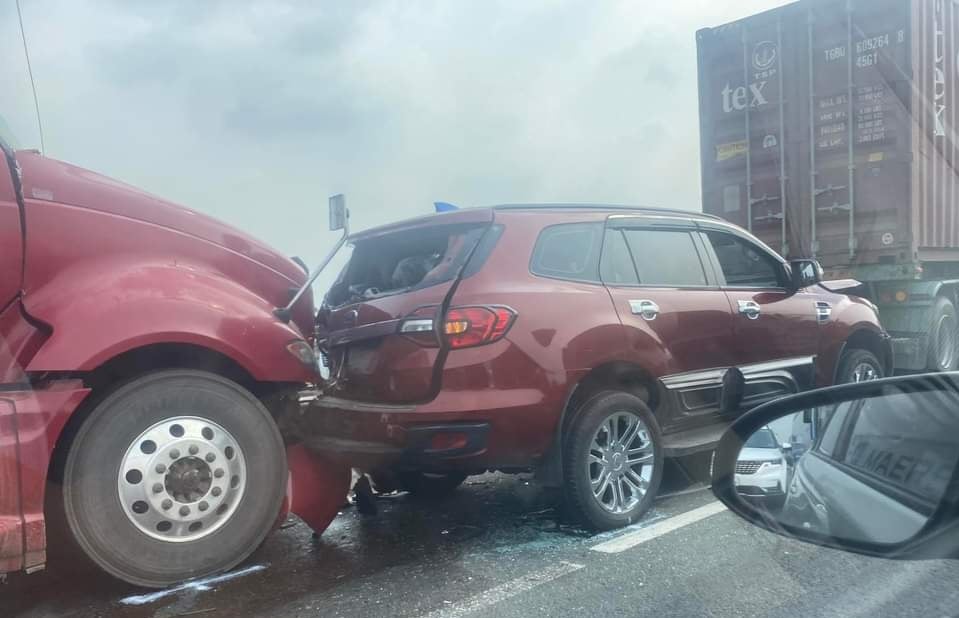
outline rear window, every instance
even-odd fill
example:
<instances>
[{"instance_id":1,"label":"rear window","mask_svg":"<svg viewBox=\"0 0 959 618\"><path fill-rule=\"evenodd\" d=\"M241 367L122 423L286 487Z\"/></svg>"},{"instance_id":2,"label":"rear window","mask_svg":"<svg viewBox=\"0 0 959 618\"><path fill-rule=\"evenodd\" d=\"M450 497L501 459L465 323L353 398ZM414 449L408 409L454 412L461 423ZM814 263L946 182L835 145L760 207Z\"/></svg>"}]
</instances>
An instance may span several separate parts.
<instances>
[{"instance_id":1,"label":"rear window","mask_svg":"<svg viewBox=\"0 0 959 618\"><path fill-rule=\"evenodd\" d=\"M404 231L356 242L349 262L326 296L326 304L333 307L441 284L454 280L489 226L438 226Z\"/></svg>"},{"instance_id":2,"label":"rear window","mask_svg":"<svg viewBox=\"0 0 959 618\"><path fill-rule=\"evenodd\" d=\"M599 223L578 223L550 226L542 231L534 248L530 269L535 274L556 278L586 281L598 281L598 268L601 249L603 225Z\"/></svg>"}]
</instances>

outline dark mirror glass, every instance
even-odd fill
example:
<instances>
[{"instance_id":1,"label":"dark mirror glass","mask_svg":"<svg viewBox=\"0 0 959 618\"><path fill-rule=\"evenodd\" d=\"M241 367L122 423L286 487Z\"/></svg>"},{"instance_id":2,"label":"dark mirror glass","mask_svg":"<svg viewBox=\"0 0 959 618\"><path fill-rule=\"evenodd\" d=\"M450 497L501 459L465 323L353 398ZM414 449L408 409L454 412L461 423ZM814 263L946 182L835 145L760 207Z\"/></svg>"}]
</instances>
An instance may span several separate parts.
<instances>
[{"instance_id":1,"label":"dark mirror glass","mask_svg":"<svg viewBox=\"0 0 959 618\"><path fill-rule=\"evenodd\" d=\"M959 458L959 396L953 391L929 390L909 393L890 385L875 397L854 399L816 408L788 411L754 431L743 444L735 464L734 481L737 496L764 512L768 521L834 538L838 541L895 544L910 540L922 530L941 502Z\"/></svg>"}]
</instances>

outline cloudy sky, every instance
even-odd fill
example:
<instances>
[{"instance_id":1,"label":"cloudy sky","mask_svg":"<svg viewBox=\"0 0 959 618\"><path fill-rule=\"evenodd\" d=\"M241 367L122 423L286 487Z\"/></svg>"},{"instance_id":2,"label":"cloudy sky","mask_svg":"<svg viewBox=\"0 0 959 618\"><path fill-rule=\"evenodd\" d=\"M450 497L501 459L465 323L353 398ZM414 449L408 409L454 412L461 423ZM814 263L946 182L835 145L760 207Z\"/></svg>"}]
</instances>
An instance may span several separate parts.
<instances>
[{"instance_id":1,"label":"cloudy sky","mask_svg":"<svg viewBox=\"0 0 959 618\"><path fill-rule=\"evenodd\" d=\"M107 174L228 221L313 264L336 238L325 231L327 196L345 192L356 229L432 211L433 201L447 201L464 206L527 201L595 201L700 208L695 31L785 3L780 0L569 1L511 0L248 2L121 0L21 0L49 155ZM0 0L0 112L25 146L39 145L14 0Z\"/></svg>"}]
</instances>

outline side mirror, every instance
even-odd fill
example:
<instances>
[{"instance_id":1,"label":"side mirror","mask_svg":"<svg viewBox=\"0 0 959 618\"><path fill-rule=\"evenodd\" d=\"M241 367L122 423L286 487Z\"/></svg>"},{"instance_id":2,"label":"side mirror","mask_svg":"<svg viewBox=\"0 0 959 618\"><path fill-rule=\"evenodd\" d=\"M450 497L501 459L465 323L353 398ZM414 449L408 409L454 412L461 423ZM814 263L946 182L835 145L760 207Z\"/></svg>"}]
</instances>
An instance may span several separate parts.
<instances>
[{"instance_id":1,"label":"side mirror","mask_svg":"<svg viewBox=\"0 0 959 618\"><path fill-rule=\"evenodd\" d=\"M330 231L335 231L345 229L347 225L348 211L346 208L345 197L343 194L338 194L329 198L329 227Z\"/></svg>"},{"instance_id":2,"label":"side mirror","mask_svg":"<svg viewBox=\"0 0 959 618\"><path fill-rule=\"evenodd\" d=\"M737 419L722 437L713 458L712 491L730 510L753 524L773 532L810 543L870 555L901 559L959 557L959 521L956 516L959 499L959 372L886 379L815 390L764 404ZM753 434L768 433L767 426L792 427L795 432L804 432L805 412L815 409L818 426L809 444L798 450L794 444L781 444L796 455L789 467L771 465L756 447L763 439L749 440Z\"/></svg>"},{"instance_id":3,"label":"side mirror","mask_svg":"<svg viewBox=\"0 0 959 618\"><path fill-rule=\"evenodd\" d=\"M784 451L791 451L793 447L791 443L787 442L785 442L781 444L781 449Z\"/></svg>"},{"instance_id":4,"label":"side mirror","mask_svg":"<svg viewBox=\"0 0 959 618\"><path fill-rule=\"evenodd\" d=\"M810 259L797 259L790 261L791 281L792 287L797 290L820 283L823 279L823 270L818 261Z\"/></svg>"}]
</instances>

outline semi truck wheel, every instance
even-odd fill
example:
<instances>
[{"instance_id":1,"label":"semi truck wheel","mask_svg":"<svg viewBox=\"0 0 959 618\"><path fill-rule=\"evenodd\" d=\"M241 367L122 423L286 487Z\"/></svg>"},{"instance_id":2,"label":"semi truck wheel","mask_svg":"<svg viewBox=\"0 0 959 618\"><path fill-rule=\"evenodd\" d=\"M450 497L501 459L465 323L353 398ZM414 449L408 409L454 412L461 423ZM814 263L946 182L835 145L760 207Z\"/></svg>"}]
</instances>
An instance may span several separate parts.
<instances>
[{"instance_id":1,"label":"semi truck wheel","mask_svg":"<svg viewBox=\"0 0 959 618\"><path fill-rule=\"evenodd\" d=\"M844 352L840 358L836 382L838 384L860 382L880 379L884 377L883 365L871 351L860 349L852 349Z\"/></svg>"},{"instance_id":2,"label":"semi truck wheel","mask_svg":"<svg viewBox=\"0 0 959 618\"><path fill-rule=\"evenodd\" d=\"M642 400L630 393L607 391L595 396L584 404L565 438L564 475L568 502L576 515L590 527L601 530L615 529L636 522L652 505L660 484L663 468L660 429L650 410Z\"/></svg>"},{"instance_id":3,"label":"semi truck wheel","mask_svg":"<svg viewBox=\"0 0 959 618\"><path fill-rule=\"evenodd\" d=\"M939 297L934 306L928 336L929 347L927 363L928 369L934 371L954 371L959 363L959 354L957 354L957 338L959 326L957 322L956 310L952 302L946 298Z\"/></svg>"},{"instance_id":4,"label":"semi truck wheel","mask_svg":"<svg viewBox=\"0 0 959 618\"><path fill-rule=\"evenodd\" d=\"M250 555L271 531L288 484L284 443L270 414L253 395L232 381L210 373L188 370L169 370L149 374L125 384L105 397L86 419L68 453L64 469L63 500L67 523L80 548L101 568L124 581L141 586L162 587L190 578L208 576L230 569Z\"/></svg>"}]
</instances>

